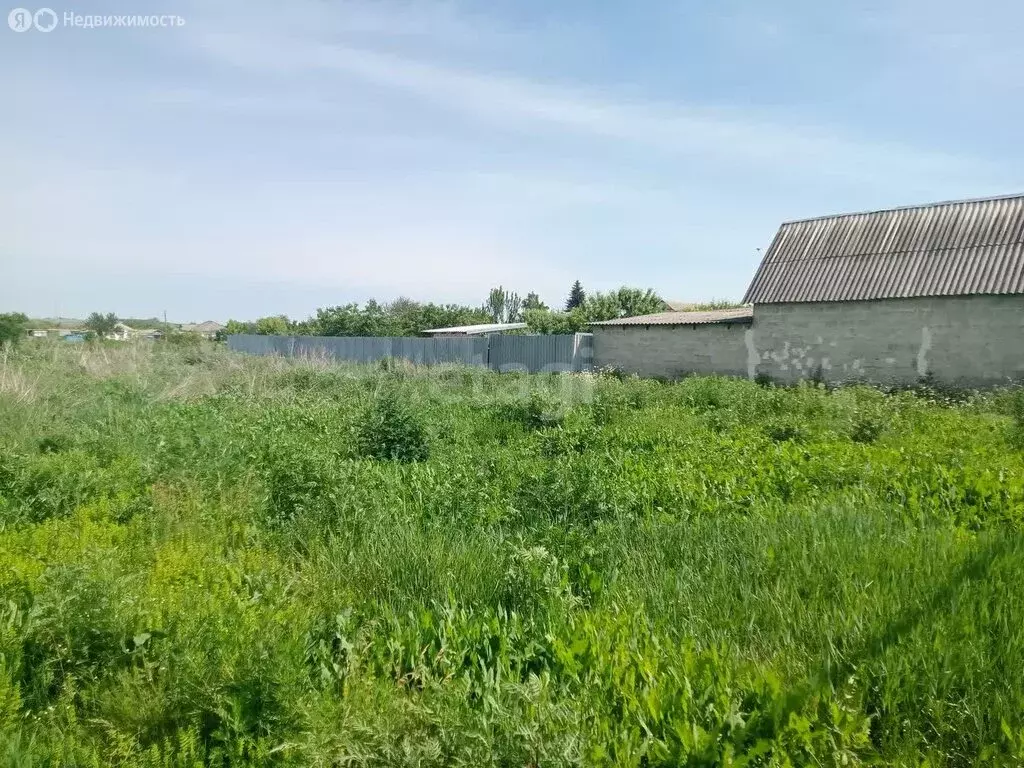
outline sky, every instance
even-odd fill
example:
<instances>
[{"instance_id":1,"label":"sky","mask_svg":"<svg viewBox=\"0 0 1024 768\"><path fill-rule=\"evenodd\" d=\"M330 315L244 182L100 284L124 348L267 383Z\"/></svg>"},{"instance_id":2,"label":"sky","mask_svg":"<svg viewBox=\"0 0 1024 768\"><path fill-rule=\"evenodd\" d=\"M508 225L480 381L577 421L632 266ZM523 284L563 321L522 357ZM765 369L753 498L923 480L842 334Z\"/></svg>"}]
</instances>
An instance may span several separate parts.
<instances>
[{"instance_id":1,"label":"sky","mask_svg":"<svg viewBox=\"0 0 1024 768\"><path fill-rule=\"evenodd\" d=\"M301 320L320 307L375 298L480 304L493 285L561 304L576 278L591 292L630 284L675 300L739 299L782 220L1024 191L1024 4L1016 0L686 1L464 0L122 0L50 6L62 21L52 32L0 30L0 310L79 318L93 311L180 321L243 319L282 313ZM82 15L175 14L182 26L85 28L63 25L65 11Z\"/></svg>"}]
</instances>

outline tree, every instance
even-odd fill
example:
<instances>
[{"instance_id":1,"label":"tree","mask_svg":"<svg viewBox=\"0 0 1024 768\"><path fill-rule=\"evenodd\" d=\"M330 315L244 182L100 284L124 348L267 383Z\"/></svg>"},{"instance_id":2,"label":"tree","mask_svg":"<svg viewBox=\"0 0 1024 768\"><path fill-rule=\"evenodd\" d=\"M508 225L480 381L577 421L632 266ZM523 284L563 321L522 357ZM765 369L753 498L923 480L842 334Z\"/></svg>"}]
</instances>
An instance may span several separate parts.
<instances>
[{"instance_id":1,"label":"tree","mask_svg":"<svg viewBox=\"0 0 1024 768\"><path fill-rule=\"evenodd\" d=\"M608 320L661 312L665 302L650 289L644 290L626 287L621 288L605 293L598 292L587 298L581 306L589 322Z\"/></svg>"},{"instance_id":2,"label":"tree","mask_svg":"<svg viewBox=\"0 0 1024 768\"><path fill-rule=\"evenodd\" d=\"M582 308L578 307L568 312L558 312L547 309L530 309L525 312L525 318L530 332L540 334L569 334L584 331L586 327L587 319L583 312Z\"/></svg>"},{"instance_id":3,"label":"tree","mask_svg":"<svg viewBox=\"0 0 1024 768\"><path fill-rule=\"evenodd\" d=\"M523 302L522 308L524 313L529 310L537 309L544 310L548 310L547 305L542 301L537 293L530 291L527 295Z\"/></svg>"},{"instance_id":4,"label":"tree","mask_svg":"<svg viewBox=\"0 0 1024 768\"><path fill-rule=\"evenodd\" d=\"M14 344L18 343L25 335L27 329L28 317L22 313L5 313L0 315L0 347L7 343Z\"/></svg>"},{"instance_id":5,"label":"tree","mask_svg":"<svg viewBox=\"0 0 1024 768\"><path fill-rule=\"evenodd\" d=\"M493 323L507 323L518 322L522 315L523 303L518 294L506 291L501 285L490 291L483 309L490 314Z\"/></svg>"},{"instance_id":6,"label":"tree","mask_svg":"<svg viewBox=\"0 0 1024 768\"><path fill-rule=\"evenodd\" d=\"M651 289L642 290L637 288L621 287L614 293L621 313L619 316L626 317L657 313L663 311L665 304L662 298Z\"/></svg>"},{"instance_id":7,"label":"tree","mask_svg":"<svg viewBox=\"0 0 1024 768\"><path fill-rule=\"evenodd\" d=\"M428 329L491 322L491 315L487 309L455 305L422 304L407 298L401 297L384 306L371 298L362 309L356 303L317 309L315 317L304 323L311 335L336 336L416 336Z\"/></svg>"},{"instance_id":8,"label":"tree","mask_svg":"<svg viewBox=\"0 0 1024 768\"><path fill-rule=\"evenodd\" d=\"M278 315L258 319L256 323L256 333L260 335L273 335L282 336L289 335L291 323L286 315Z\"/></svg>"},{"instance_id":9,"label":"tree","mask_svg":"<svg viewBox=\"0 0 1024 768\"><path fill-rule=\"evenodd\" d=\"M597 292L586 298L583 303L566 312L553 312L548 310L532 309L525 313L529 329L534 333L549 334L563 334L585 331L588 323L660 312L665 304L651 289L644 290L626 287L605 293Z\"/></svg>"},{"instance_id":10,"label":"tree","mask_svg":"<svg viewBox=\"0 0 1024 768\"><path fill-rule=\"evenodd\" d=\"M231 319L233 320L228 320L225 328L224 335L254 334L257 333L256 323L252 322L244 322Z\"/></svg>"},{"instance_id":11,"label":"tree","mask_svg":"<svg viewBox=\"0 0 1024 768\"><path fill-rule=\"evenodd\" d=\"M114 332L118 323L118 317L113 313L104 314L97 312L92 312L84 323L84 327L96 334L96 336L102 338Z\"/></svg>"},{"instance_id":12,"label":"tree","mask_svg":"<svg viewBox=\"0 0 1024 768\"><path fill-rule=\"evenodd\" d=\"M582 305L587 297L580 281L576 280L572 286L570 293L565 306L565 311L568 312Z\"/></svg>"}]
</instances>

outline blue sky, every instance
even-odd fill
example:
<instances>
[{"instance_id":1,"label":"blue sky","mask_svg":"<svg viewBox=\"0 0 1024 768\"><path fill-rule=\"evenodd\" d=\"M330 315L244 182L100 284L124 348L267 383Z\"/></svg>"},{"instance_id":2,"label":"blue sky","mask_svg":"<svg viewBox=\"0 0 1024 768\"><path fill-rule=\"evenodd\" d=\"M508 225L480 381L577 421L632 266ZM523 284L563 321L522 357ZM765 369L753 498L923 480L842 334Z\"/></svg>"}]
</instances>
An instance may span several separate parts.
<instances>
[{"instance_id":1,"label":"blue sky","mask_svg":"<svg viewBox=\"0 0 1024 768\"><path fill-rule=\"evenodd\" d=\"M480 303L493 284L561 303L574 278L593 291L629 284L679 299L739 298L780 221L823 214L1024 190L1024 4L1016 0L872 0L868 2L680 2L349 0L130 3L123 0L50 7L81 14L174 13L186 20L182 28L0 30L0 84L5 95L0 131L0 309L78 317L93 310L180 320L247 318L282 312L301 319L321 306L375 297Z\"/></svg>"}]
</instances>

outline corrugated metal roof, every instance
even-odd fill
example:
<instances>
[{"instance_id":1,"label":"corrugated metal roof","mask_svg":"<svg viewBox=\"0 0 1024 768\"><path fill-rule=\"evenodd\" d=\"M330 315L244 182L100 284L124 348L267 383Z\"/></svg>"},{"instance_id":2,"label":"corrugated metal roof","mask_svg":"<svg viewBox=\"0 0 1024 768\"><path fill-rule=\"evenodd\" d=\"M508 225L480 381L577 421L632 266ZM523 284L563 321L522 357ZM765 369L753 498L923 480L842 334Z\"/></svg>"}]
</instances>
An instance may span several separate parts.
<instances>
[{"instance_id":1,"label":"corrugated metal roof","mask_svg":"<svg viewBox=\"0 0 1024 768\"><path fill-rule=\"evenodd\" d=\"M528 325L524 322L516 323L500 323L469 325L444 328L428 329L422 332L426 334L456 334L475 335L500 332L504 331L525 329Z\"/></svg>"},{"instance_id":2,"label":"corrugated metal roof","mask_svg":"<svg viewBox=\"0 0 1024 768\"><path fill-rule=\"evenodd\" d=\"M593 326L626 326L649 325L679 325L729 323L741 323L746 324L752 322L753 312L752 307L745 307L707 311L685 312L667 312L588 323Z\"/></svg>"},{"instance_id":3,"label":"corrugated metal roof","mask_svg":"<svg viewBox=\"0 0 1024 768\"><path fill-rule=\"evenodd\" d=\"M820 302L927 296L1024 293L1024 195L940 203L866 213L846 214L784 223L778 231L743 300L749 303Z\"/></svg>"}]
</instances>

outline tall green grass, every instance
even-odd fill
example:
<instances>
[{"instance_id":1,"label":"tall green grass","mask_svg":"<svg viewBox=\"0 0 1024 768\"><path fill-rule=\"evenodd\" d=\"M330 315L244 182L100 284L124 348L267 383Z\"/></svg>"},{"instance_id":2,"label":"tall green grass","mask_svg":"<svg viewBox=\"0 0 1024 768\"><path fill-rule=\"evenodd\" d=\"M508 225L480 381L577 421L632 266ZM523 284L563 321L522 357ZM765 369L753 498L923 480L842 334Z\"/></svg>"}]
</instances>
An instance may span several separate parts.
<instances>
[{"instance_id":1,"label":"tall green grass","mask_svg":"<svg viewBox=\"0 0 1024 768\"><path fill-rule=\"evenodd\" d=\"M886 395L870 389L775 388L722 378L692 378L673 384L610 377L497 375L473 369L333 366L326 361L245 358L216 347L26 345L0 362L0 757L11 765L1010 765L1024 760L1024 460L1019 441L1019 392L978 395L953 405L914 392Z\"/></svg>"}]
</instances>

